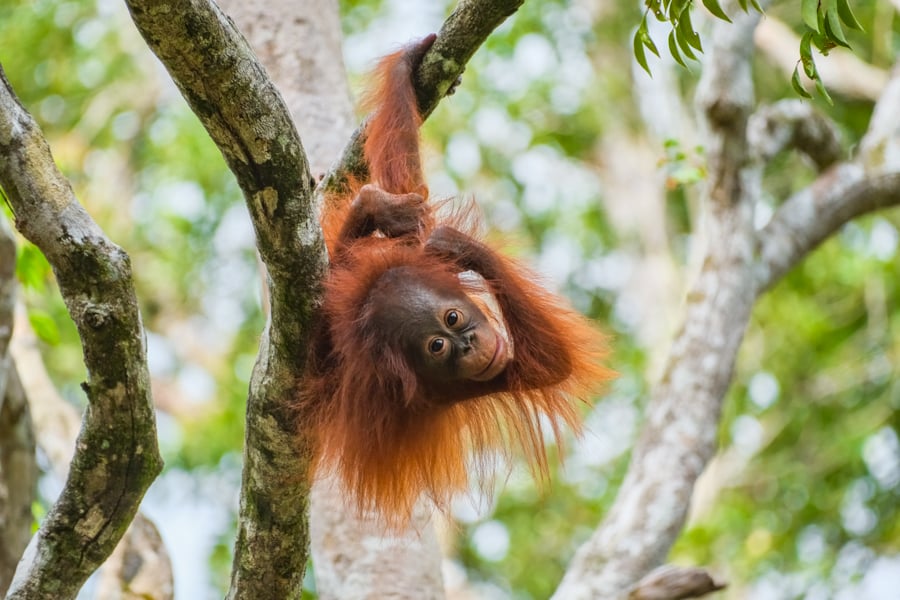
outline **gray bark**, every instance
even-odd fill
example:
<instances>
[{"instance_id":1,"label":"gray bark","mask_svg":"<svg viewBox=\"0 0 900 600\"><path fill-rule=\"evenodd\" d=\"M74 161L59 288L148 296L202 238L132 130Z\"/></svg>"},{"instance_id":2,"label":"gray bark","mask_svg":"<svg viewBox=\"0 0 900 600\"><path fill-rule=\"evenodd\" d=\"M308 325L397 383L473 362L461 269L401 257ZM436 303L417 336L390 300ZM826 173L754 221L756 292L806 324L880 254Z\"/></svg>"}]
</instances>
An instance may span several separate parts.
<instances>
[{"instance_id":1,"label":"gray bark","mask_svg":"<svg viewBox=\"0 0 900 600\"><path fill-rule=\"evenodd\" d=\"M230 0L221 4L244 34L282 93L307 147L313 173L324 173L353 132L355 119L341 56L341 32L336 3L330 0L299 4L295 2L241 2ZM430 520L430 506L423 501L406 531L385 539L376 515L358 515L354 505L345 502L348 493L324 475L313 482L310 500L310 541L317 591L320 598L399 597L437 598L444 594L440 566L441 556Z\"/></svg>"},{"instance_id":2,"label":"gray bark","mask_svg":"<svg viewBox=\"0 0 900 600\"><path fill-rule=\"evenodd\" d=\"M139 513L129 527L126 534L102 568L96 590L96 597L105 600L174 600L174 590L172 565L156 526L147 518Z\"/></svg>"},{"instance_id":3,"label":"gray bark","mask_svg":"<svg viewBox=\"0 0 900 600\"><path fill-rule=\"evenodd\" d=\"M169 72L223 154L244 193L257 236L260 255L268 271L271 315L251 382L248 403L240 523L229 597L298 597L306 559L307 533L306 527L308 452L303 437L296 434L289 406L306 357L313 314L325 265L325 255L316 215L319 207L312 197L309 164L285 104L232 22L214 5L199 0L165 2L132 0L128 4L137 27ZM429 112L454 81L477 46L520 2L464 2L425 60L420 75L420 102ZM290 55L276 47L266 52L277 62L272 71L282 78L291 72ZM258 26L262 39L283 40L287 28ZM325 122L314 115L302 121L307 124ZM315 60L304 65L316 69ZM305 79L308 73L294 74Z\"/></svg>"},{"instance_id":4,"label":"gray bark","mask_svg":"<svg viewBox=\"0 0 900 600\"><path fill-rule=\"evenodd\" d=\"M687 295L683 325L676 335L661 379L654 387L647 409L647 421L634 449L628 472L612 507L595 533L578 551L553 598L641 598L647 589L639 580L663 562L683 526L696 480L714 453L722 401L730 384L736 356L754 304L761 295L843 224L860 215L900 203L900 109L897 68L877 105L872 125L860 145L863 150L855 161L836 162L842 156L833 125L804 106L782 104L751 117L753 91L749 70L752 33L759 17L729 10L735 24L716 22L708 42L696 100L706 127L709 176L703 199L704 246L698 274ZM785 149L803 152L823 171L815 182L783 202L767 226L755 232L751 212L759 199L764 163Z\"/></svg>"},{"instance_id":5,"label":"gray bark","mask_svg":"<svg viewBox=\"0 0 900 600\"><path fill-rule=\"evenodd\" d=\"M135 515L143 494L163 466L157 447L155 421L150 396L143 331L133 287L128 256L105 236L75 199L67 180L59 173L38 126L20 103L0 70L0 184L6 192L19 231L40 248L53 268L61 293L81 339L89 379L82 385L89 403L66 484L23 556L9 590L8 598L74 598L84 581L110 554Z\"/></svg>"},{"instance_id":6,"label":"gray bark","mask_svg":"<svg viewBox=\"0 0 900 600\"><path fill-rule=\"evenodd\" d=\"M47 475L65 481L75 451L81 416L73 405L62 397L50 378L40 352L38 340L28 321L25 307L20 302L16 307L14 334L10 349L11 357L19 375L31 417L36 444L49 461L50 471ZM138 589L142 600L169 600L173 593L172 570L168 554L159 536L148 535L144 532L156 528L145 515L139 512L112 554L101 568L100 596L104 598L127 597Z\"/></svg>"},{"instance_id":7,"label":"gray bark","mask_svg":"<svg viewBox=\"0 0 900 600\"><path fill-rule=\"evenodd\" d=\"M298 435L290 407L307 353L316 301L326 263L324 245L312 193L313 185L306 156L284 101L232 21L213 3L202 0L149 1L135 0L127 3L139 31L162 62L220 150L243 192L256 233L259 252L267 271L271 313L251 379L247 406L243 472L239 522L229 598L299 598L307 558L308 452L302 437Z\"/></svg>"},{"instance_id":8,"label":"gray bark","mask_svg":"<svg viewBox=\"0 0 900 600\"><path fill-rule=\"evenodd\" d=\"M14 236L5 219L0 219L0 596L5 595L10 584L19 559L31 536L32 517L31 506L35 496L38 471L35 453L35 442L28 404L10 354L11 339L13 330L16 289L15 271L16 259L16 246Z\"/></svg>"},{"instance_id":9,"label":"gray bark","mask_svg":"<svg viewBox=\"0 0 900 600\"><path fill-rule=\"evenodd\" d=\"M36 461L34 436L27 399L14 365L8 370L5 394L0 401L0 596L5 595L11 583L17 564L31 537L33 517L31 508L36 496L36 489L39 472Z\"/></svg>"}]
</instances>

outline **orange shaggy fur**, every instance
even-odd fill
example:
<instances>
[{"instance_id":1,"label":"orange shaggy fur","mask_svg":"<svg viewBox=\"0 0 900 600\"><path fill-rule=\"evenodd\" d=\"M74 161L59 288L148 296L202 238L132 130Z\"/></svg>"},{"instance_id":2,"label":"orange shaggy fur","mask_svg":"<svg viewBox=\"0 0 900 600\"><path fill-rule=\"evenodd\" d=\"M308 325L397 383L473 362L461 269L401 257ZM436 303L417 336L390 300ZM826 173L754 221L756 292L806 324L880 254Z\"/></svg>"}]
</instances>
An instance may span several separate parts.
<instances>
[{"instance_id":1,"label":"orange shaggy fur","mask_svg":"<svg viewBox=\"0 0 900 600\"><path fill-rule=\"evenodd\" d=\"M466 229L457 219L451 222L435 214L430 204L417 239L372 236L350 241L337 250L335 239L350 196L324 222L334 259L324 295L322 327L299 398L306 429L315 433L316 468L336 471L361 510L377 509L389 527L401 527L408 519L415 501L424 492L440 507L445 507L453 494L468 487L467 468L473 466L483 475L488 461L483 458L518 445L538 475L546 475L545 427L558 437L563 426L581 430L576 401L587 401L612 374L599 363L605 354L604 340L590 322L538 284L533 273L472 238L466 249L474 259L490 261L496 271L488 279L513 339L514 357L503 373L482 387L477 395L461 397L450 389L444 397L429 396L391 333L366 317L384 275L400 266L426 281L460 286L457 275L462 269L454 262L425 251L425 244L436 226ZM410 75L424 51L419 48L386 56L379 68L378 85L370 97L377 111L370 121L365 151L373 181L386 191L397 194L412 192L428 195L419 164L418 131L420 120Z\"/></svg>"}]
</instances>

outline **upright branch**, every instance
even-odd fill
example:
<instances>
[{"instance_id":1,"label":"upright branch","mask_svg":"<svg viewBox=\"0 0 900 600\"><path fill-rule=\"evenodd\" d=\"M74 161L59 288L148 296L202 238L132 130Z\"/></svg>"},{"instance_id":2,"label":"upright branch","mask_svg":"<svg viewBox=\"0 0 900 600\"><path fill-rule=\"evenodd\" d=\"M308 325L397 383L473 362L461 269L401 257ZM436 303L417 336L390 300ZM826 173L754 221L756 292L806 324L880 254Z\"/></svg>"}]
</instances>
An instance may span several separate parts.
<instances>
[{"instance_id":1,"label":"upright branch","mask_svg":"<svg viewBox=\"0 0 900 600\"><path fill-rule=\"evenodd\" d=\"M132 280L129 258L122 249L111 242L77 202L69 184L56 167L47 144L35 121L22 107L0 69L0 184L8 197L19 231L43 252L54 271L60 291L81 338L88 378L82 385L89 403L65 487L20 561L8 598L74 598L88 576L107 558L134 517L144 493L163 466L157 444L154 414L150 395L144 335Z\"/></svg>"},{"instance_id":2,"label":"upright branch","mask_svg":"<svg viewBox=\"0 0 900 600\"><path fill-rule=\"evenodd\" d=\"M256 229L258 246L270 278L271 316L250 385L240 521L230 597L298 597L306 558L306 512L308 456L286 410L307 356L310 328L326 262L306 158L286 107L242 37L214 3L203 0L127 0L134 21L224 155L244 194ZM461 14L482 17L498 12L512 13L510 1L500 2L467 2ZM484 37L503 19L492 17L463 23L450 30L458 34L468 25L472 35ZM445 49L448 57L470 56L478 44L467 47L455 45ZM462 70L463 61L450 66L453 76L444 76L444 93ZM434 96L433 105L444 94L428 85L423 88Z\"/></svg>"},{"instance_id":3,"label":"upright branch","mask_svg":"<svg viewBox=\"0 0 900 600\"><path fill-rule=\"evenodd\" d=\"M307 159L286 105L242 35L215 3L208 0L126 0L133 19L152 51L158 56L223 155L243 192L255 230L257 245L269 277L270 321L263 335L249 390L239 524L229 598L298 598L307 560L308 457L288 408L305 362L314 311L327 260L318 220Z\"/></svg>"},{"instance_id":4,"label":"upright branch","mask_svg":"<svg viewBox=\"0 0 900 600\"><path fill-rule=\"evenodd\" d=\"M4 395L0 399L0 596L4 597L11 582L20 558L32 535L32 507L37 497L37 483L40 472L38 468L35 439L28 398L20 380L15 364L10 363Z\"/></svg>"},{"instance_id":5,"label":"upright branch","mask_svg":"<svg viewBox=\"0 0 900 600\"><path fill-rule=\"evenodd\" d=\"M15 273L16 257L16 247L14 235L5 219L0 219L0 400L4 397L10 364L9 351L13 328L16 293L16 277Z\"/></svg>"},{"instance_id":6,"label":"upright branch","mask_svg":"<svg viewBox=\"0 0 900 600\"><path fill-rule=\"evenodd\" d=\"M737 352L755 300L843 224L864 213L900 203L900 87L900 72L896 68L860 146L863 150L855 161L836 162L842 154L832 126L806 107L792 103L764 109L751 120L752 96L749 56L758 15L728 11L737 16L733 25L715 22L696 99L705 121L710 174L703 200L705 245L699 273L687 294L684 324L675 337L663 376L654 389L647 410L647 421L633 453L628 473L608 516L589 541L580 548L555 597L568 599L595 598L691 597L700 595L710 578L699 577L701 584L689 594L653 596L654 581L670 579L685 581L676 570L666 569L639 580L663 561L683 526L694 484L714 452L722 401L731 381ZM811 185L785 200L762 231L752 229L752 210L758 201L764 163L783 150L799 151L812 160L821 173ZM760 136L761 128L775 135Z\"/></svg>"},{"instance_id":7,"label":"upright branch","mask_svg":"<svg viewBox=\"0 0 900 600\"><path fill-rule=\"evenodd\" d=\"M749 180L746 129L753 94L749 60L753 46L752 34L760 15L753 11L749 14L736 13L733 24L716 22L704 60L704 69L697 100L706 122L709 176L704 196L704 242L700 272L688 293L684 323L676 335L661 379L655 386L647 407L645 426L634 449L626 478L602 525L578 551L554 598L625 598L642 577L662 563L681 530L687 513L694 484L714 452L722 399L730 383L734 362L756 293L752 278L745 276L753 256L752 210L755 188Z\"/></svg>"},{"instance_id":8,"label":"upright branch","mask_svg":"<svg viewBox=\"0 0 900 600\"><path fill-rule=\"evenodd\" d=\"M35 499L38 473L33 428L29 408L11 356L11 336L13 329L16 292L16 245L14 235L6 219L0 216L0 596L5 596L20 558L31 536L32 506Z\"/></svg>"},{"instance_id":9,"label":"upright branch","mask_svg":"<svg viewBox=\"0 0 900 600\"><path fill-rule=\"evenodd\" d=\"M347 493L341 486L320 477L313 484L312 496L311 543L316 572L316 588L323 598L347 598L360 596L438 598L444 594L440 571L441 555L430 521L431 508L423 504L415 511L413 524L402 533L386 537L378 520L358 515L353 505L346 503ZM465 64L491 31L521 4L521 0L480 0L461 2L444 25L436 45L440 52L426 59L428 72L420 71L416 76L418 96L433 97L432 108L454 83ZM302 89L302 93L314 93L316 100L290 105L294 114L312 126L302 130L306 149L334 147L334 141L316 140L316 136L339 134L339 142L349 138L351 133L339 125L350 120L350 113L340 113L341 103L330 104L339 114L329 114L328 128L313 126L323 121L310 114L321 101L321 88L329 79L321 75L321 42L312 50L309 37L305 34L304 41L290 52L305 65L312 65L313 73L305 73L302 87L295 75L285 80L281 87L287 99L298 98L297 89L293 95L287 85ZM292 7L285 17L293 20L301 12L304 27L322 26L321 12L314 2ZM344 160L356 161L356 166L343 162L338 172L356 172L360 181L366 180L359 142L363 128L354 137L356 154L344 152ZM263 57L267 54L262 48L270 48L271 39L262 34L254 44ZM313 164L330 164L339 153L312 157ZM266 27L241 27L252 37ZM334 89L327 89L323 97L333 96ZM445 67L451 74L442 74Z\"/></svg>"}]
</instances>

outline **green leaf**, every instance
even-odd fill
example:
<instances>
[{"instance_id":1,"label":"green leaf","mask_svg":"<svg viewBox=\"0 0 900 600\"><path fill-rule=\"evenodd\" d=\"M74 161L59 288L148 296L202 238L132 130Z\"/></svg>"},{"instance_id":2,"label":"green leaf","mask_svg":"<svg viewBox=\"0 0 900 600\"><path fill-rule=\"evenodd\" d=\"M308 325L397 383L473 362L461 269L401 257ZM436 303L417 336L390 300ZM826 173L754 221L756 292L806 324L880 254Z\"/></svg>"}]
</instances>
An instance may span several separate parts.
<instances>
[{"instance_id":1,"label":"green leaf","mask_svg":"<svg viewBox=\"0 0 900 600\"><path fill-rule=\"evenodd\" d=\"M689 43L679 31L673 31L674 35L679 47L686 58L697 61L699 60L692 49Z\"/></svg>"},{"instance_id":2,"label":"green leaf","mask_svg":"<svg viewBox=\"0 0 900 600\"><path fill-rule=\"evenodd\" d=\"M812 43L819 51L823 55L827 56L829 52L838 45L823 34L812 34Z\"/></svg>"},{"instance_id":3,"label":"green leaf","mask_svg":"<svg viewBox=\"0 0 900 600\"><path fill-rule=\"evenodd\" d=\"M738 3L743 12L747 13L748 11L748 4L747 0L737 0Z\"/></svg>"},{"instance_id":4,"label":"green leaf","mask_svg":"<svg viewBox=\"0 0 900 600\"><path fill-rule=\"evenodd\" d=\"M801 39L799 50L800 54L800 59L805 73L810 79L814 79L816 76L816 69L811 49L811 41L814 34L809 30Z\"/></svg>"},{"instance_id":5,"label":"green leaf","mask_svg":"<svg viewBox=\"0 0 900 600\"><path fill-rule=\"evenodd\" d=\"M703 50L699 34L694 29L691 22L689 8L687 8L680 13L678 20L677 28L680 34L680 37L687 41L687 43L701 53Z\"/></svg>"},{"instance_id":6,"label":"green leaf","mask_svg":"<svg viewBox=\"0 0 900 600\"><path fill-rule=\"evenodd\" d=\"M647 31L645 30L642 38L642 42L644 46L645 46L658 57L660 57L660 54L654 42Z\"/></svg>"},{"instance_id":7,"label":"green leaf","mask_svg":"<svg viewBox=\"0 0 900 600\"><path fill-rule=\"evenodd\" d=\"M819 0L801 0L801 16L805 24L812 30L818 33L820 32L818 14Z\"/></svg>"},{"instance_id":8,"label":"green leaf","mask_svg":"<svg viewBox=\"0 0 900 600\"><path fill-rule=\"evenodd\" d=\"M674 60L683 67L688 68L678 49L677 43L675 39L675 31L670 31L668 38L668 45L669 51Z\"/></svg>"},{"instance_id":9,"label":"green leaf","mask_svg":"<svg viewBox=\"0 0 900 600\"><path fill-rule=\"evenodd\" d=\"M836 7L832 4L826 11L825 15L824 26L827 37L839 45L851 48L844 35L840 22Z\"/></svg>"},{"instance_id":10,"label":"green leaf","mask_svg":"<svg viewBox=\"0 0 900 600\"><path fill-rule=\"evenodd\" d=\"M812 98L811 94L804 88L800 79L799 70L799 64L795 67L791 81L792 86L796 93L802 97L807 98Z\"/></svg>"},{"instance_id":11,"label":"green leaf","mask_svg":"<svg viewBox=\"0 0 900 600\"><path fill-rule=\"evenodd\" d=\"M669 9L669 0L664 0L661 2L658 0L647 1L647 6L659 22L660 21L667 21L666 13Z\"/></svg>"},{"instance_id":12,"label":"green leaf","mask_svg":"<svg viewBox=\"0 0 900 600\"><path fill-rule=\"evenodd\" d=\"M670 21L674 22L676 17L681 14L685 10L690 10L691 0L672 0L668 7L668 13L670 17Z\"/></svg>"},{"instance_id":13,"label":"green leaf","mask_svg":"<svg viewBox=\"0 0 900 600\"><path fill-rule=\"evenodd\" d=\"M815 78L815 82L816 88L820 95L825 99L828 104L833 106L833 101L823 83L820 77L817 72L817 77Z\"/></svg>"},{"instance_id":14,"label":"green leaf","mask_svg":"<svg viewBox=\"0 0 900 600\"><path fill-rule=\"evenodd\" d=\"M837 10L841 20L849 27L860 31L864 31L864 29L853 13L848 0L837 0Z\"/></svg>"},{"instance_id":15,"label":"green leaf","mask_svg":"<svg viewBox=\"0 0 900 600\"><path fill-rule=\"evenodd\" d=\"M758 1L759 0L750 0L750 2L754 9L761 14L765 13L761 5Z\"/></svg>"},{"instance_id":16,"label":"green leaf","mask_svg":"<svg viewBox=\"0 0 900 600\"><path fill-rule=\"evenodd\" d=\"M658 21L664 21L666 20L664 7L662 2L659 0L646 0L645 5L650 13L652 13Z\"/></svg>"},{"instance_id":17,"label":"green leaf","mask_svg":"<svg viewBox=\"0 0 900 600\"><path fill-rule=\"evenodd\" d=\"M678 43L678 47L681 48L682 55L683 53L686 59L687 58L698 61L700 60L691 48L691 45L687 43L683 36L676 31L675 34L675 39Z\"/></svg>"},{"instance_id":18,"label":"green leaf","mask_svg":"<svg viewBox=\"0 0 900 600\"><path fill-rule=\"evenodd\" d=\"M648 65L644 48L644 44L641 35L640 27L635 33L633 40L633 50L635 58L640 66L652 77L652 74Z\"/></svg>"},{"instance_id":19,"label":"green leaf","mask_svg":"<svg viewBox=\"0 0 900 600\"><path fill-rule=\"evenodd\" d=\"M721 6L719 5L718 0L702 0L703 5L707 8L708 11L716 17L729 23L731 23L731 20L723 10Z\"/></svg>"}]
</instances>

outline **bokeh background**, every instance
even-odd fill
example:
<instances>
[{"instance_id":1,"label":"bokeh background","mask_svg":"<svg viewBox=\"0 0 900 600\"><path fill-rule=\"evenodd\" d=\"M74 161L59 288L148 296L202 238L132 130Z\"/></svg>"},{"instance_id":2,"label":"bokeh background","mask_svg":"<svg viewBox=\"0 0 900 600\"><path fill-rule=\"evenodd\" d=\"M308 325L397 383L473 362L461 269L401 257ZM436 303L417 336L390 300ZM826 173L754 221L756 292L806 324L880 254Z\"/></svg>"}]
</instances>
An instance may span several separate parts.
<instances>
[{"instance_id":1,"label":"bokeh background","mask_svg":"<svg viewBox=\"0 0 900 600\"><path fill-rule=\"evenodd\" d=\"M454 524L444 527L445 579L459 597L538 599L549 598L573 552L597 524L615 495L642 419L642 407L678 320L685 283L690 276L697 193L706 173L691 101L700 66L653 60L654 79L633 64L631 37L642 16L638 2L544 0L527 2L474 56L455 95L441 105L424 126L425 159L433 196L475 197L490 235L524 258L609 333L615 351L609 362L620 374L605 396L586 408L587 434L569 443L549 485L537 486L519 464L502 470L493 495L476 488L453 505ZM0 60L16 92L44 129L59 165L94 218L131 256L148 337L150 366L166 470L147 495L143 509L157 524L173 560L178 599L217 598L227 586L236 516L246 391L264 321L253 236L242 198L220 155L140 37L118 0L6 0L0 4ZM690 522L672 553L672 562L709 565L733 584L716 597L764 599L900 599L900 379L900 213L896 209L852 222L770 292L754 311L719 433L721 449L695 493ZM445 1L363 0L342 3L345 61L356 93L374 59L407 40L438 29L453 4ZM54 380L73 405L85 404L79 384L85 377L77 335L41 253L20 239L18 272L30 317ZM862 0L853 8L867 31L850 36L854 55L884 76L900 49L900 18L889 0ZM755 71L758 98L765 102L792 96L789 73L797 57L796 43L784 53L761 41ZM874 101L863 91L832 90L833 106L817 97L809 101L835 120L849 145L865 131ZM762 224L780 199L811 181L815 171L794 156L777 159L766 172L768 203L758 207ZM800 32L799 2L782 1L769 8L767 20ZM62 484L48 474L42 480L38 516L51 504Z\"/></svg>"}]
</instances>

